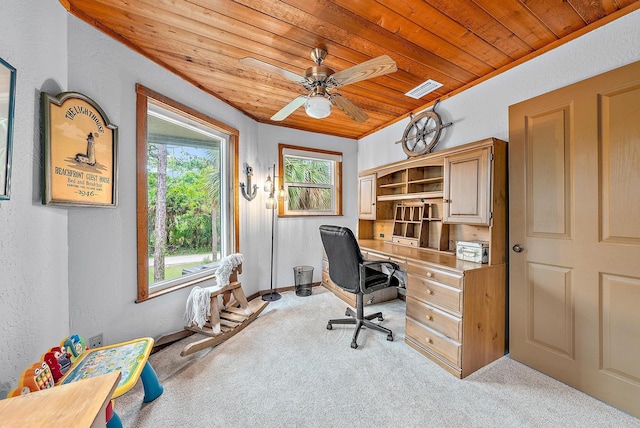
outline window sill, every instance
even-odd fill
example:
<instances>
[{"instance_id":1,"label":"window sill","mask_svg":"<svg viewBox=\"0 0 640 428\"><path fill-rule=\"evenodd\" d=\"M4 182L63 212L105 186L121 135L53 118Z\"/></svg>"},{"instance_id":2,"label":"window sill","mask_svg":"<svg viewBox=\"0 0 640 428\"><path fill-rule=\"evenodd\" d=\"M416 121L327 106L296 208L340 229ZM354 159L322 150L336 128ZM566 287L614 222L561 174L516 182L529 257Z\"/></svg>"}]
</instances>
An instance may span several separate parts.
<instances>
[{"instance_id":1,"label":"window sill","mask_svg":"<svg viewBox=\"0 0 640 428\"><path fill-rule=\"evenodd\" d=\"M197 285L216 278L213 272L211 274L199 277L158 291L153 292L148 294L147 297L142 299L138 298L134 303L141 303L151 299L165 295L178 290L192 286Z\"/></svg>"}]
</instances>

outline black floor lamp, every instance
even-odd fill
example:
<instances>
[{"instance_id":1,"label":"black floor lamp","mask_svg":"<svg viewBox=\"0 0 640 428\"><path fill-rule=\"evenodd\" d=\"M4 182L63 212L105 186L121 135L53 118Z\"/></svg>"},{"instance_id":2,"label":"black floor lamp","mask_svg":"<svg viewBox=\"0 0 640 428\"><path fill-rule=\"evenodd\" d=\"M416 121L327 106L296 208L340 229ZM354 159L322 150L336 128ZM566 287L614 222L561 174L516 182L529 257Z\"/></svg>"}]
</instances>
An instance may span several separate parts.
<instances>
[{"instance_id":1,"label":"black floor lamp","mask_svg":"<svg viewBox=\"0 0 640 428\"><path fill-rule=\"evenodd\" d=\"M276 191L275 181L278 176L275 175L275 163L273 166L273 182L270 175L265 183L264 190L269 193L266 203L266 208L271 210L272 217L271 222L272 222L271 235L271 253L270 276L270 292L262 295L262 300L267 301L276 301L280 299L281 295L273 290L273 277L274 255L274 241L275 219L275 210L277 206ZM286 196L283 185L281 186L277 193L278 198L282 198L284 201Z\"/></svg>"}]
</instances>

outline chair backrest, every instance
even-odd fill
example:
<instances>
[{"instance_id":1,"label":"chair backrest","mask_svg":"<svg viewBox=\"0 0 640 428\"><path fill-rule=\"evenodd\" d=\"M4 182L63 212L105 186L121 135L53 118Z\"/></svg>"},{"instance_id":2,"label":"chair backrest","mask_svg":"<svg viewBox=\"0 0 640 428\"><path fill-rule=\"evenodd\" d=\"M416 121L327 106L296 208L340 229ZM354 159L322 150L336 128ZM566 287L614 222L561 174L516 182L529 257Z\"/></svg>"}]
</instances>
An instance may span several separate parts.
<instances>
[{"instance_id":1,"label":"chair backrest","mask_svg":"<svg viewBox=\"0 0 640 428\"><path fill-rule=\"evenodd\" d=\"M329 263L329 276L334 283L347 291L353 293L357 293L360 289L359 283L360 279L360 274L359 265L364 261L357 241L353 233L349 228L330 225L322 225L320 228L320 233L323 244Z\"/></svg>"}]
</instances>

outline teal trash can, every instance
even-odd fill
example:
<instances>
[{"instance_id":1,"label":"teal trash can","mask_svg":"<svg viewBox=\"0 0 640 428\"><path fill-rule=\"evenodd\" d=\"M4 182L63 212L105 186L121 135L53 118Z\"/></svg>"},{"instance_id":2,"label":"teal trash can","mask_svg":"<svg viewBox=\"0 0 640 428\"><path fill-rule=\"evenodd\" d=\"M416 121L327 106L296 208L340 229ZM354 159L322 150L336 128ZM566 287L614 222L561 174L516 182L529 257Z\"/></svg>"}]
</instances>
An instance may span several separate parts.
<instances>
[{"instance_id":1,"label":"teal trash can","mask_svg":"<svg viewBox=\"0 0 640 428\"><path fill-rule=\"evenodd\" d=\"M313 270L314 268L311 266L296 266L294 268L295 292L297 296L308 296L312 294Z\"/></svg>"}]
</instances>

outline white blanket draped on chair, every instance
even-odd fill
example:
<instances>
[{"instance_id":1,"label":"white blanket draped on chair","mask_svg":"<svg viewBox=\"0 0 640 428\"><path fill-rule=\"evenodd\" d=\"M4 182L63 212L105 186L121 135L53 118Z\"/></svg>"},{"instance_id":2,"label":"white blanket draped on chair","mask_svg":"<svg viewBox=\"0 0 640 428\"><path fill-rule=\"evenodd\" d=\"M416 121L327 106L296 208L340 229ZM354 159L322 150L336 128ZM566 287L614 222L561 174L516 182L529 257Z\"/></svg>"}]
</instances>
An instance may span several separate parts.
<instances>
[{"instance_id":1,"label":"white blanket draped on chair","mask_svg":"<svg viewBox=\"0 0 640 428\"><path fill-rule=\"evenodd\" d=\"M186 305L184 318L187 325L197 325L200 329L205 325L207 318L211 315L210 310L211 305L210 303L211 295L229 284L229 279L233 269L242 264L244 260L243 255L239 253L235 253L225 257L221 261L215 272L217 285L203 288L198 286L193 287L187 300Z\"/></svg>"}]
</instances>

